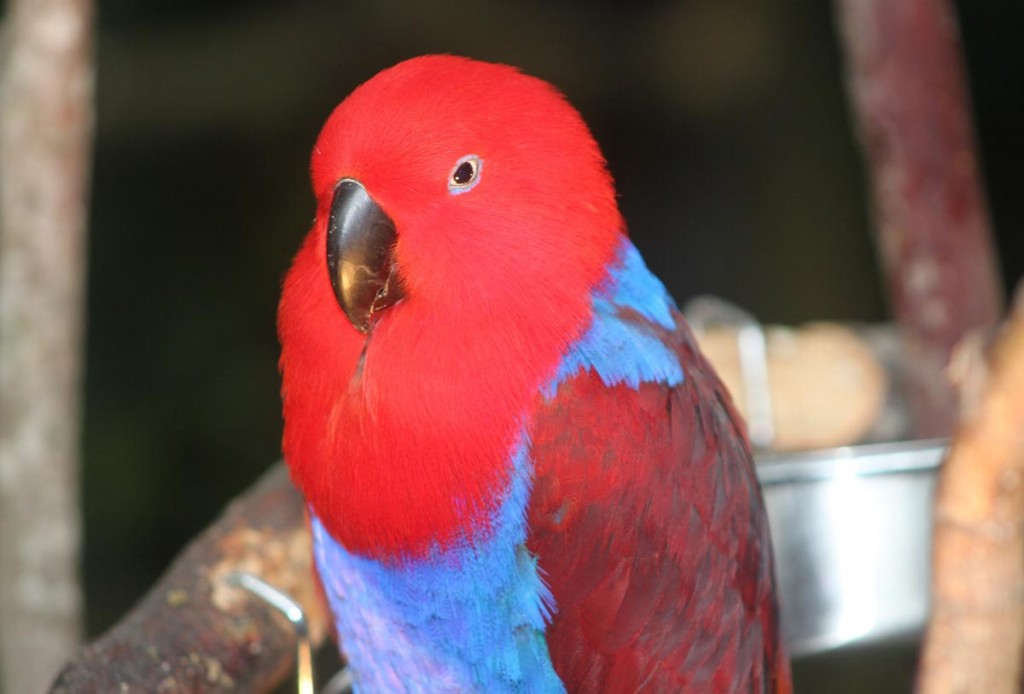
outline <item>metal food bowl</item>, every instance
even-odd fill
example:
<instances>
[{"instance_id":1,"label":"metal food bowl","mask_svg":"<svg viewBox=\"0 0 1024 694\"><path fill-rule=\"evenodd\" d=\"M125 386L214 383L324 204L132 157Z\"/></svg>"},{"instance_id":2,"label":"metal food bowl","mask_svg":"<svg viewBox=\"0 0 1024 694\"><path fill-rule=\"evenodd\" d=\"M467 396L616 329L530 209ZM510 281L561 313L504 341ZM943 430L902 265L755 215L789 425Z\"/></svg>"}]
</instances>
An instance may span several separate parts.
<instances>
[{"instance_id":1,"label":"metal food bowl","mask_svg":"<svg viewBox=\"0 0 1024 694\"><path fill-rule=\"evenodd\" d=\"M765 453L757 455L757 465L772 532L780 594L783 625L792 656L797 657L848 646L867 646L894 640L918 639L928 615L933 502L938 469L948 445L945 439L862 445L799 453Z\"/></svg>"}]
</instances>

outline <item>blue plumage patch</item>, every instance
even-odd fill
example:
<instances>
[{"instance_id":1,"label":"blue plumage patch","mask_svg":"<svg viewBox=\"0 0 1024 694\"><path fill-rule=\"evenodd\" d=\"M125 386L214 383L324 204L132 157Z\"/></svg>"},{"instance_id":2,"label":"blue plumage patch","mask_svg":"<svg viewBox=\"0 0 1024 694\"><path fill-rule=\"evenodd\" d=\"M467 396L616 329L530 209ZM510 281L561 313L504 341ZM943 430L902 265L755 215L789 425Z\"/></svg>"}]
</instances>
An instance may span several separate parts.
<instances>
[{"instance_id":1,"label":"blue plumage patch","mask_svg":"<svg viewBox=\"0 0 1024 694\"><path fill-rule=\"evenodd\" d=\"M671 331L676 327L672 314L674 304L661 282L647 269L639 253L628 239L623 239L608 278L595 292L593 298L593 319L585 334L570 347L551 382L544 389L544 396L553 397L560 383L583 370L593 369L606 385L626 384L635 387L644 381L663 382L673 387L683 381L683 372L676 355L658 336L621 317L619 311L626 309L632 310L663 329Z\"/></svg>"}]
</instances>

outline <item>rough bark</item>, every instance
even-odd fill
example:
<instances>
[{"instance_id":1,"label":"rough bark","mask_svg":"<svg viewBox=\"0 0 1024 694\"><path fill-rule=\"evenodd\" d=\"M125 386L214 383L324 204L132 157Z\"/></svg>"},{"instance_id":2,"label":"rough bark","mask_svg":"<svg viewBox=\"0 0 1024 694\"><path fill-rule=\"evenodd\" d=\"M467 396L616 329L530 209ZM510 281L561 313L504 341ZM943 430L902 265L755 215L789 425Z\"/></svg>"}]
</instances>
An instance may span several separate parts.
<instances>
[{"instance_id":1,"label":"rough bark","mask_svg":"<svg viewBox=\"0 0 1024 694\"><path fill-rule=\"evenodd\" d=\"M969 329L994 325L1001 311L1002 300L972 126L956 18L950 0L834 0L846 61L848 90L868 167L874 215L875 237L894 316L901 327L909 364L907 390L917 437L949 435L955 421L955 395L942 375L955 345Z\"/></svg>"},{"instance_id":2,"label":"rough bark","mask_svg":"<svg viewBox=\"0 0 1024 694\"><path fill-rule=\"evenodd\" d=\"M291 670L296 650L295 632L286 618L255 597L225 580L236 571L248 572L279 589L303 605L315 644L323 639L326 629L326 614L312 576L310 539L301 497L291 484L282 464L277 466L249 491L230 506L221 518L188 546L139 604L112 630L85 648L62 670L51 691L62 694L94 692L148 693L159 692L266 692L279 683Z\"/></svg>"},{"instance_id":3,"label":"rough bark","mask_svg":"<svg viewBox=\"0 0 1024 694\"><path fill-rule=\"evenodd\" d=\"M918 690L924 694L1008 694L1021 691L1021 665L1024 654L1024 282L1018 290L1015 307L988 353L984 355L980 339L968 340L956 355L956 371L961 388L962 420L941 474L936 507L932 588L934 605L924 644Z\"/></svg>"},{"instance_id":4,"label":"rough bark","mask_svg":"<svg viewBox=\"0 0 1024 694\"><path fill-rule=\"evenodd\" d=\"M86 215L93 115L92 4L90 0L8 0L0 76L0 688L10 693L42 691L79 641L81 601L77 570L80 523L77 497Z\"/></svg>"}]
</instances>

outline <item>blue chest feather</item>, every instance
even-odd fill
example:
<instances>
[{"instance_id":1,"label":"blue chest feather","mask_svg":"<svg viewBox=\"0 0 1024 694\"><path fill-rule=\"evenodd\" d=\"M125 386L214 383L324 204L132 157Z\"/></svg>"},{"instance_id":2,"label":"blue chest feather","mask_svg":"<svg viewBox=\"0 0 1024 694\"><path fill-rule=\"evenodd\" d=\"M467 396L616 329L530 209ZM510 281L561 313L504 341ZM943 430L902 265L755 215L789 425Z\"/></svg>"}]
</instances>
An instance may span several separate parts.
<instances>
[{"instance_id":1,"label":"blue chest feather","mask_svg":"<svg viewBox=\"0 0 1024 694\"><path fill-rule=\"evenodd\" d=\"M422 691L445 692L491 691L496 692L525 691L534 692L562 691L561 685L552 668L543 634L551 599L538 574L536 560L525 550L526 534L524 511L529 496L529 476L526 446L520 444L512 455L514 474L488 540L475 546L465 545L434 553L425 559L393 567L349 553L335 542L314 517L313 530L315 557L359 691L380 692Z\"/></svg>"},{"instance_id":2,"label":"blue chest feather","mask_svg":"<svg viewBox=\"0 0 1024 694\"><path fill-rule=\"evenodd\" d=\"M513 473L486 540L473 545L467 543L431 553L427 558L391 566L349 553L328 535L314 514L312 524L315 558L359 692L561 692L565 689L552 667L544 634L551 611L557 609L541 577L536 560L525 547L528 532L525 521L533 469L526 433L508 456ZM570 347L553 378L542 390L546 398L554 397L559 384L584 369L593 369L608 384L662 381L674 386L684 379L674 352L654 335L619 317L626 308L667 330L673 330L672 303L660 282L647 270L634 246L625 239L606 281L593 293L593 319L585 334Z\"/></svg>"}]
</instances>

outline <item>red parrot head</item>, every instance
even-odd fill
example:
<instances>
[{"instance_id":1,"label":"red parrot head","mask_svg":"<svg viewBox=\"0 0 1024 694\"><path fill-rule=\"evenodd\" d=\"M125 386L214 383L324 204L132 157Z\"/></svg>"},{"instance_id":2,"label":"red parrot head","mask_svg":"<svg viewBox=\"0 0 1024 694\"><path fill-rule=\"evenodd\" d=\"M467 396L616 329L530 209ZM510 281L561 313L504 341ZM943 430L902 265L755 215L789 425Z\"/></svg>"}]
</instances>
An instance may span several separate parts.
<instances>
[{"instance_id":1,"label":"red parrot head","mask_svg":"<svg viewBox=\"0 0 1024 694\"><path fill-rule=\"evenodd\" d=\"M295 479L328 529L351 548L386 556L416 552L480 532L508 475L506 459L541 385L551 377L565 349L587 324L591 289L602 279L623 226L603 158L581 117L553 87L514 68L450 56L425 56L397 64L360 86L332 112L318 139L312 156L312 183L317 202L316 220L287 277L279 311L285 419L284 450Z\"/></svg>"},{"instance_id":2,"label":"red parrot head","mask_svg":"<svg viewBox=\"0 0 1024 694\"><path fill-rule=\"evenodd\" d=\"M371 256L396 273L405 299L437 314L456 314L464 322L474 312L491 313L496 303L536 272L563 273L562 263L551 261L604 245L593 236L611 237L618 229L613 189L601 154L580 116L553 87L512 68L449 56L426 56L398 64L359 87L331 114L318 139L312 159L312 183L318 201L316 235L331 223L362 214L382 215L369 238L354 240L349 248L359 260ZM364 281L373 284L382 268L373 268L348 284L340 299L368 303L358 289ZM357 328L369 329L365 319L349 314ZM554 285L557 277L532 277ZM346 237L339 233L336 248L346 245ZM600 267L605 256L590 261Z\"/></svg>"}]
</instances>

